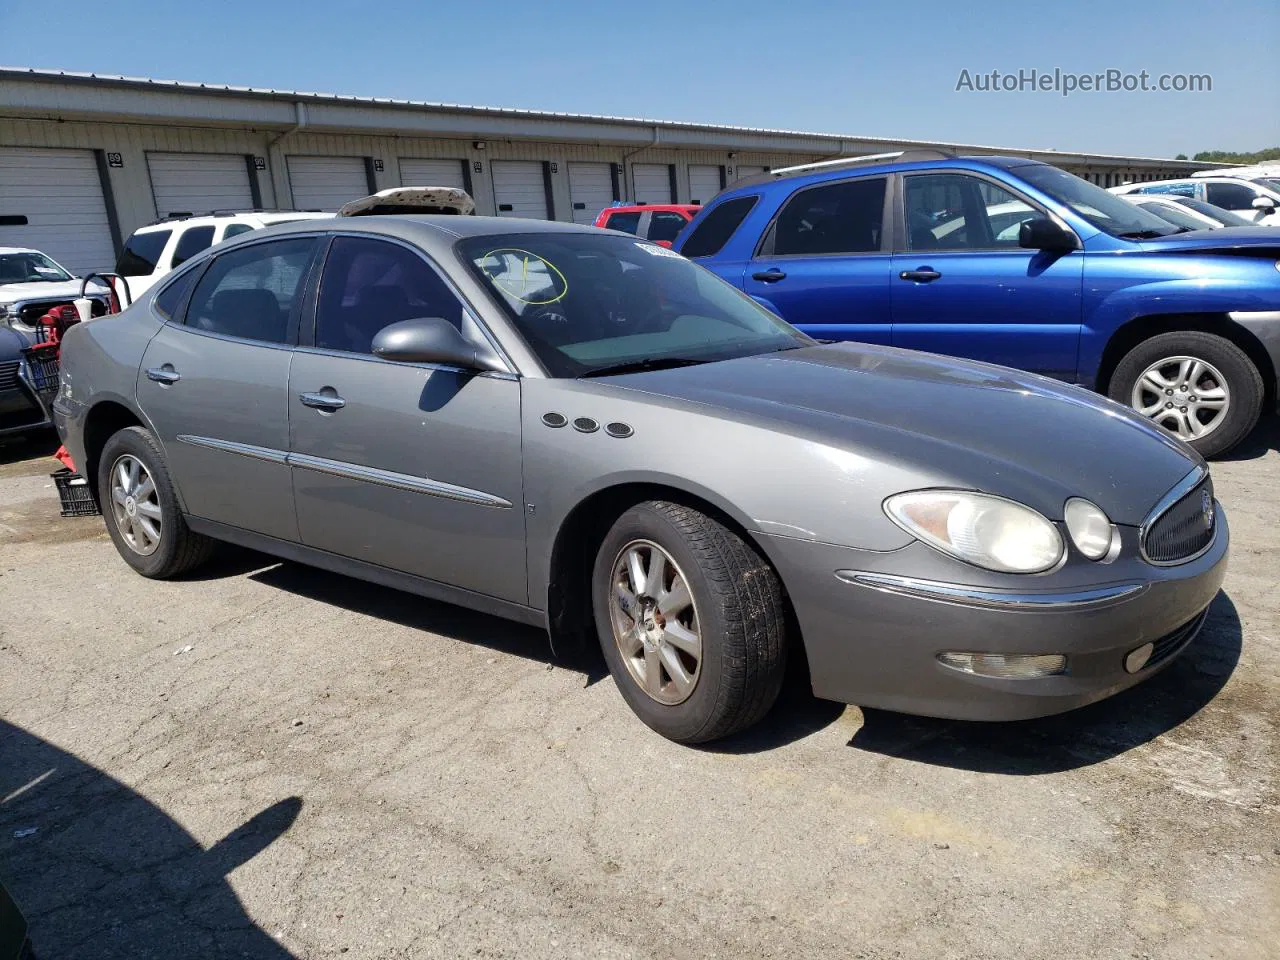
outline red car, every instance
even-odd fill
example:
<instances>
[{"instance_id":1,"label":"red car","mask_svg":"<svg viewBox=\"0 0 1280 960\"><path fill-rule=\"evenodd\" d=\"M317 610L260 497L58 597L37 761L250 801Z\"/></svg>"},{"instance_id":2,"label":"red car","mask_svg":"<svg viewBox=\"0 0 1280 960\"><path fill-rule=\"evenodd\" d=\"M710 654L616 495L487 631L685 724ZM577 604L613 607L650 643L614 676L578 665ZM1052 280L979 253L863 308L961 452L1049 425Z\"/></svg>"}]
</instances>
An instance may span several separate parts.
<instances>
[{"instance_id":1,"label":"red car","mask_svg":"<svg viewBox=\"0 0 1280 960\"><path fill-rule=\"evenodd\" d=\"M619 204L604 208L595 221L593 226L623 231L648 239L664 247L672 247L672 242L682 229L702 209L701 205L689 204Z\"/></svg>"}]
</instances>

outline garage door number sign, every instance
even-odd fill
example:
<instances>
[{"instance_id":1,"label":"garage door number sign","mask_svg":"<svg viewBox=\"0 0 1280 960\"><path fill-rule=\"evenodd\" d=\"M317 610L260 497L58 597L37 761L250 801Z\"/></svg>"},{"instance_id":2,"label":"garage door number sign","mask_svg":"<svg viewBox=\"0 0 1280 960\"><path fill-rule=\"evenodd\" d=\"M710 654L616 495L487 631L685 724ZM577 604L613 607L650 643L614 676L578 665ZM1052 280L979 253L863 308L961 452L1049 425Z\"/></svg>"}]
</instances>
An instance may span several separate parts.
<instances>
[{"instance_id":1,"label":"garage door number sign","mask_svg":"<svg viewBox=\"0 0 1280 960\"><path fill-rule=\"evenodd\" d=\"M121 168L124 166L122 154L119 152L106 152L106 158L108 167L113 168Z\"/></svg>"}]
</instances>

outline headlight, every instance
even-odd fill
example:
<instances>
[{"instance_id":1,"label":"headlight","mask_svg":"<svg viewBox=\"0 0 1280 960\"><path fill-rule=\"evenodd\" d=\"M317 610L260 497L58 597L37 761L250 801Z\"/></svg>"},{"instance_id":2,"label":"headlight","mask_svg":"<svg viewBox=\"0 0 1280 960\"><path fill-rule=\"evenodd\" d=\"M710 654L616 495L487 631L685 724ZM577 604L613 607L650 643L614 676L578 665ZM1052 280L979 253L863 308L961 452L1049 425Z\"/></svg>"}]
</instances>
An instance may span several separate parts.
<instances>
[{"instance_id":1,"label":"headlight","mask_svg":"<svg viewBox=\"0 0 1280 960\"><path fill-rule=\"evenodd\" d=\"M1111 522L1105 513L1093 503L1080 498L1072 498L1066 502L1064 513L1064 521L1073 542L1083 555L1092 560L1100 560L1107 556L1112 547L1114 532Z\"/></svg>"},{"instance_id":2,"label":"headlight","mask_svg":"<svg viewBox=\"0 0 1280 960\"><path fill-rule=\"evenodd\" d=\"M995 496L970 492L941 490L904 493L889 497L884 504L887 514L908 532L945 553L964 561L989 570L1012 573L1038 573L1052 568L1063 556L1063 542L1057 528L1039 513L1021 504Z\"/></svg>"}]
</instances>

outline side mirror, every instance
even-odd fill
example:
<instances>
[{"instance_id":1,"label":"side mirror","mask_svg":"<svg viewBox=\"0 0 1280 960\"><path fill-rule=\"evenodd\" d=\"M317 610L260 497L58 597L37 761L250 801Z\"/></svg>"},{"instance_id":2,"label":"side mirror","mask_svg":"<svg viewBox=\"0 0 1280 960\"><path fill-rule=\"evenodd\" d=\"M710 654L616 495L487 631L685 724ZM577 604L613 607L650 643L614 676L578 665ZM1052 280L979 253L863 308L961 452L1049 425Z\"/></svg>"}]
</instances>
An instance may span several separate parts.
<instances>
[{"instance_id":1,"label":"side mirror","mask_svg":"<svg viewBox=\"0 0 1280 960\"><path fill-rule=\"evenodd\" d=\"M1253 199L1251 206L1255 209L1267 212L1273 211L1276 207L1276 203L1272 198L1264 196L1258 196Z\"/></svg>"},{"instance_id":2,"label":"side mirror","mask_svg":"<svg viewBox=\"0 0 1280 960\"><path fill-rule=\"evenodd\" d=\"M375 356L392 361L434 363L481 371L506 369L487 347L481 347L465 338L453 324L441 318L415 318L392 323L380 330L372 339L372 351Z\"/></svg>"},{"instance_id":3,"label":"side mirror","mask_svg":"<svg viewBox=\"0 0 1280 960\"><path fill-rule=\"evenodd\" d=\"M1077 249L1077 240L1074 234L1059 226L1047 217L1033 217L1021 223L1019 229L1019 246L1023 248L1057 252L1065 252Z\"/></svg>"}]
</instances>

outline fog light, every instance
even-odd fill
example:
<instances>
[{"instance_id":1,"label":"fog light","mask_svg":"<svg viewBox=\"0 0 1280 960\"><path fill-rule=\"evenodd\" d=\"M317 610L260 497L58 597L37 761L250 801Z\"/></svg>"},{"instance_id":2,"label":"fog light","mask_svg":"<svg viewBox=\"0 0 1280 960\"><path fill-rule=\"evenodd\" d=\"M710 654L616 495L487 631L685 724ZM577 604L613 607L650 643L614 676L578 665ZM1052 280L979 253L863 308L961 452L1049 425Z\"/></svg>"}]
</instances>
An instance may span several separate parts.
<instances>
[{"instance_id":1,"label":"fog light","mask_svg":"<svg viewBox=\"0 0 1280 960\"><path fill-rule=\"evenodd\" d=\"M1067 659L1065 655L1051 654L1034 655L956 652L943 652L938 655L938 660L946 666L974 675L1002 678L1037 678L1065 673Z\"/></svg>"},{"instance_id":2,"label":"fog light","mask_svg":"<svg viewBox=\"0 0 1280 960\"><path fill-rule=\"evenodd\" d=\"M1135 673L1142 669L1148 662L1154 650L1154 643L1148 642L1128 653L1124 659L1124 667L1128 673Z\"/></svg>"}]
</instances>

